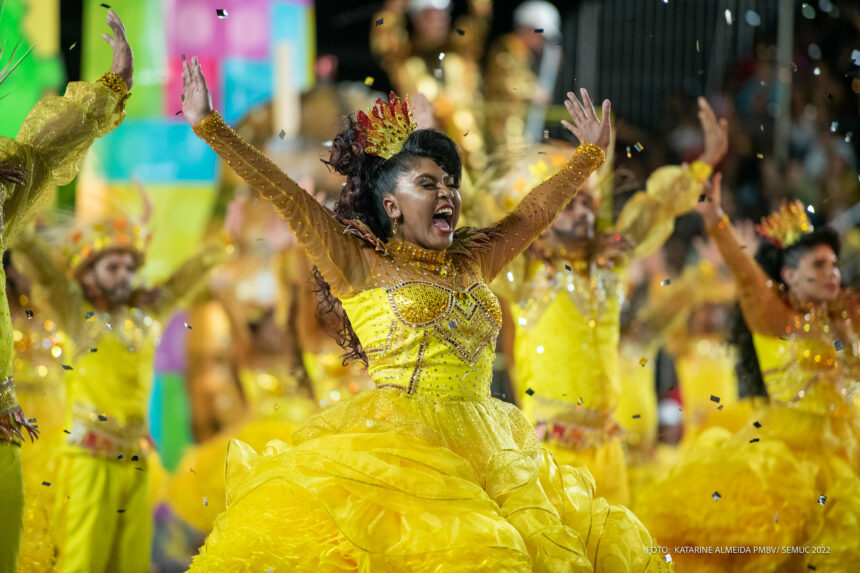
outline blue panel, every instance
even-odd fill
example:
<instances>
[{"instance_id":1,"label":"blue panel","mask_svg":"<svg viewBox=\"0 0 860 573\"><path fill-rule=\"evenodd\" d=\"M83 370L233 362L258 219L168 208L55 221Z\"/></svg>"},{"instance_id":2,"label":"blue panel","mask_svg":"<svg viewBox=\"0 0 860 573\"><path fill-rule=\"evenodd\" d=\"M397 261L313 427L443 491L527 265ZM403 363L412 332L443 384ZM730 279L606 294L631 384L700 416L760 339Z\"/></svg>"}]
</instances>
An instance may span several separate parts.
<instances>
[{"instance_id":1,"label":"blue panel","mask_svg":"<svg viewBox=\"0 0 860 573\"><path fill-rule=\"evenodd\" d=\"M291 43L293 64L292 83L297 89L304 90L310 87L308 79L312 77L309 68L311 56L308 51L314 48L310 45L309 7L295 3L273 2L271 6L271 37L273 58L276 44L285 41Z\"/></svg>"},{"instance_id":2,"label":"blue panel","mask_svg":"<svg viewBox=\"0 0 860 573\"><path fill-rule=\"evenodd\" d=\"M186 122L160 119L126 119L122 125L109 135L95 141L92 155L96 164L96 170L109 181L130 181L135 176L143 183L210 182L216 178L216 154L196 136Z\"/></svg>"},{"instance_id":3,"label":"blue panel","mask_svg":"<svg viewBox=\"0 0 860 573\"><path fill-rule=\"evenodd\" d=\"M238 122L252 107L272 99L274 88L274 82L272 65L270 61L254 61L242 59L227 59L223 62L221 73L223 80L223 117L230 124Z\"/></svg>"}]
</instances>

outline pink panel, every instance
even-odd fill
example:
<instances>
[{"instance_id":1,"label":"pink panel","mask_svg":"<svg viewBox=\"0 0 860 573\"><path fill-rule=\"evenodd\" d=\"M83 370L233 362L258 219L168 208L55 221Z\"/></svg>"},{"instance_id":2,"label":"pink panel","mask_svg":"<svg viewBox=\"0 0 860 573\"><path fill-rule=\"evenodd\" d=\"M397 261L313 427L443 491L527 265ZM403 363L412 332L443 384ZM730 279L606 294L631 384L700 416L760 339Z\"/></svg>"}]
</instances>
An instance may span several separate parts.
<instances>
[{"instance_id":1,"label":"pink panel","mask_svg":"<svg viewBox=\"0 0 860 573\"><path fill-rule=\"evenodd\" d=\"M167 31L168 55L185 54L189 57L194 55L220 59L227 57L236 57L252 59L265 59L269 57L269 5L272 0L167 0L165 14ZM227 18L219 18L216 13L217 8L227 10Z\"/></svg>"}]
</instances>

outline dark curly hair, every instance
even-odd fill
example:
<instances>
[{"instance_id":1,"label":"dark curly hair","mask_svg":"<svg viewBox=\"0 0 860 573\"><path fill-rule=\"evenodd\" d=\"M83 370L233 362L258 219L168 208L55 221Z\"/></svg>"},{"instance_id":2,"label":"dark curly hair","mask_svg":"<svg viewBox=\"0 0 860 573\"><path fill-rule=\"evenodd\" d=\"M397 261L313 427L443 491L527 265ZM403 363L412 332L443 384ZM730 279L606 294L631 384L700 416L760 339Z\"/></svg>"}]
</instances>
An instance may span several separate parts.
<instances>
[{"instance_id":1,"label":"dark curly hair","mask_svg":"<svg viewBox=\"0 0 860 573\"><path fill-rule=\"evenodd\" d=\"M417 130L410 134L399 152L388 159L365 153L362 142L364 134L354 118L349 118L345 129L333 139L329 159L322 161L336 172L348 177L333 211L341 220L358 220L365 224L379 240L385 242L390 238L392 229L391 221L383 207L382 200L384 195L392 193L401 174L413 168L419 158L430 158L455 179L455 185L459 185L462 172L462 163L457 145L446 135L436 130L424 129ZM331 293L331 289L318 269L314 267L312 274L319 303L317 310L319 316L335 312L342 326L337 330L336 341L344 349L343 364L359 359L367 365L367 357L340 303Z\"/></svg>"},{"instance_id":2,"label":"dark curly hair","mask_svg":"<svg viewBox=\"0 0 860 573\"><path fill-rule=\"evenodd\" d=\"M814 248L820 245L830 246L838 258L841 246L838 233L830 227L823 227L805 235L797 242L787 248L780 248L766 241L762 242L755 256L756 261L768 276L783 288L788 289L781 277L782 268L796 268L801 258ZM768 396L754 346L752 333L743 316L739 304L735 304L729 341L738 348L736 371L741 396Z\"/></svg>"}]
</instances>

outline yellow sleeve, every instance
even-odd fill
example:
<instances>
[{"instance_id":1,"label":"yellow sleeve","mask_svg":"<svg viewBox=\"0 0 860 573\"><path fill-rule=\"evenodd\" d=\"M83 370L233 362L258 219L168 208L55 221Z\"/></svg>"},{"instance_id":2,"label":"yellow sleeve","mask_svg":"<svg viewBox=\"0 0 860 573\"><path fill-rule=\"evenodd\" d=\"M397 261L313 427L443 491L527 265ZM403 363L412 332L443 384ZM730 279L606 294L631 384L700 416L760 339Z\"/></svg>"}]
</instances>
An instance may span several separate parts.
<instances>
[{"instance_id":1,"label":"yellow sleeve","mask_svg":"<svg viewBox=\"0 0 860 573\"><path fill-rule=\"evenodd\" d=\"M83 306L83 294L77 282L66 273L59 262L52 257L53 249L30 231L20 236L13 246L12 252L14 264L20 268L23 274L37 285L34 289L34 295L53 312L53 317L68 337L76 337L85 321Z\"/></svg>"},{"instance_id":2,"label":"yellow sleeve","mask_svg":"<svg viewBox=\"0 0 860 573\"><path fill-rule=\"evenodd\" d=\"M368 249L365 241L346 231L346 227L335 215L299 186L266 157L245 141L232 129L228 126L217 112L212 112L209 116L194 127L195 133L216 151L221 158L241 177L264 197L270 201L295 235L311 260L320 270L335 296L346 296L361 290L370 271L372 249Z\"/></svg>"},{"instance_id":3,"label":"yellow sleeve","mask_svg":"<svg viewBox=\"0 0 860 573\"><path fill-rule=\"evenodd\" d=\"M545 230L550 226L558 215L575 196L588 178L605 160L605 153L595 145L583 144L578 147L568 163L557 173L533 189L519 204L514 210L497 223L488 229L488 234L491 238L489 247L475 254L480 261L483 276L488 283L517 256L522 252Z\"/></svg>"},{"instance_id":4,"label":"yellow sleeve","mask_svg":"<svg viewBox=\"0 0 860 573\"><path fill-rule=\"evenodd\" d=\"M125 114L124 107L129 94L125 81L115 74L108 73L95 83L70 82L63 97L54 96L41 99L26 117L15 139L0 138L0 160L23 166L27 185L10 185L3 201L5 224L5 240L10 241L30 222L44 205L53 187L68 183L75 177L88 150L94 140L107 134L120 124Z\"/></svg>"},{"instance_id":5,"label":"yellow sleeve","mask_svg":"<svg viewBox=\"0 0 860 573\"><path fill-rule=\"evenodd\" d=\"M210 274L213 270L227 259L230 248L213 242L202 249L178 267L169 278L156 289L157 295L151 310L160 320L166 320L168 315L180 304L189 300L205 285Z\"/></svg>"},{"instance_id":6,"label":"yellow sleeve","mask_svg":"<svg viewBox=\"0 0 860 573\"><path fill-rule=\"evenodd\" d=\"M728 220L724 218L720 223L706 230L715 241L726 264L734 275L738 298L744 318L751 331L770 337L779 337L791 334L803 337L815 337L823 335L816 321L806 321L801 314L792 308L785 299L775 282L771 280L747 251L742 249Z\"/></svg>"},{"instance_id":7,"label":"yellow sleeve","mask_svg":"<svg viewBox=\"0 0 860 573\"><path fill-rule=\"evenodd\" d=\"M625 204L612 230L626 235L631 238L636 246L633 255L636 257L647 256L657 251L665 242L673 232L675 218L693 209L703 191L703 185L711 173L711 166L697 161L688 167L676 166L665 166L658 169L648 178L645 191L636 194Z\"/></svg>"}]
</instances>

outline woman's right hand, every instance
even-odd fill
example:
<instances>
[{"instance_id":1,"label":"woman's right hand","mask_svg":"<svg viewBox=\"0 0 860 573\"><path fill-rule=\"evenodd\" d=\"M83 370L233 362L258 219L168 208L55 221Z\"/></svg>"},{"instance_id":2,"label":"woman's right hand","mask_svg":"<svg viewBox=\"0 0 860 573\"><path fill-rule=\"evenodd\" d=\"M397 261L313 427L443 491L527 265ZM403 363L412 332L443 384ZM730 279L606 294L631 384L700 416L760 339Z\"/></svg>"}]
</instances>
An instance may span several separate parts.
<instances>
[{"instance_id":1,"label":"woman's right hand","mask_svg":"<svg viewBox=\"0 0 860 573\"><path fill-rule=\"evenodd\" d=\"M703 218L706 225L710 227L716 225L723 219L724 215L721 205L721 187L722 173L716 173L710 182L706 182L704 188L704 192L697 205L696 209Z\"/></svg>"},{"instance_id":2,"label":"woman's right hand","mask_svg":"<svg viewBox=\"0 0 860 573\"><path fill-rule=\"evenodd\" d=\"M579 139L580 143L589 143L597 146L606 151L610 143L611 137L611 121L610 117L611 107L609 100L604 100L602 106L602 115L599 121L587 91L581 88L582 104L572 91L567 93L568 98L564 103L567 110L571 117L570 122L564 120L560 121L564 127Z\"/></svg>"},{"instance_id":3,"label":"woman's right hand","mask_svg":"<svg viewBox=\"0 0 860 573\"><path fill-rule=\"evenodd\" d=\"M183 59L183 71L182 76L184 93L181 98L183 115L192 126L197 125L213 111L211 94L208 88L200 65L196 56L189 61Z\"/></svg>"}]
</instances>

